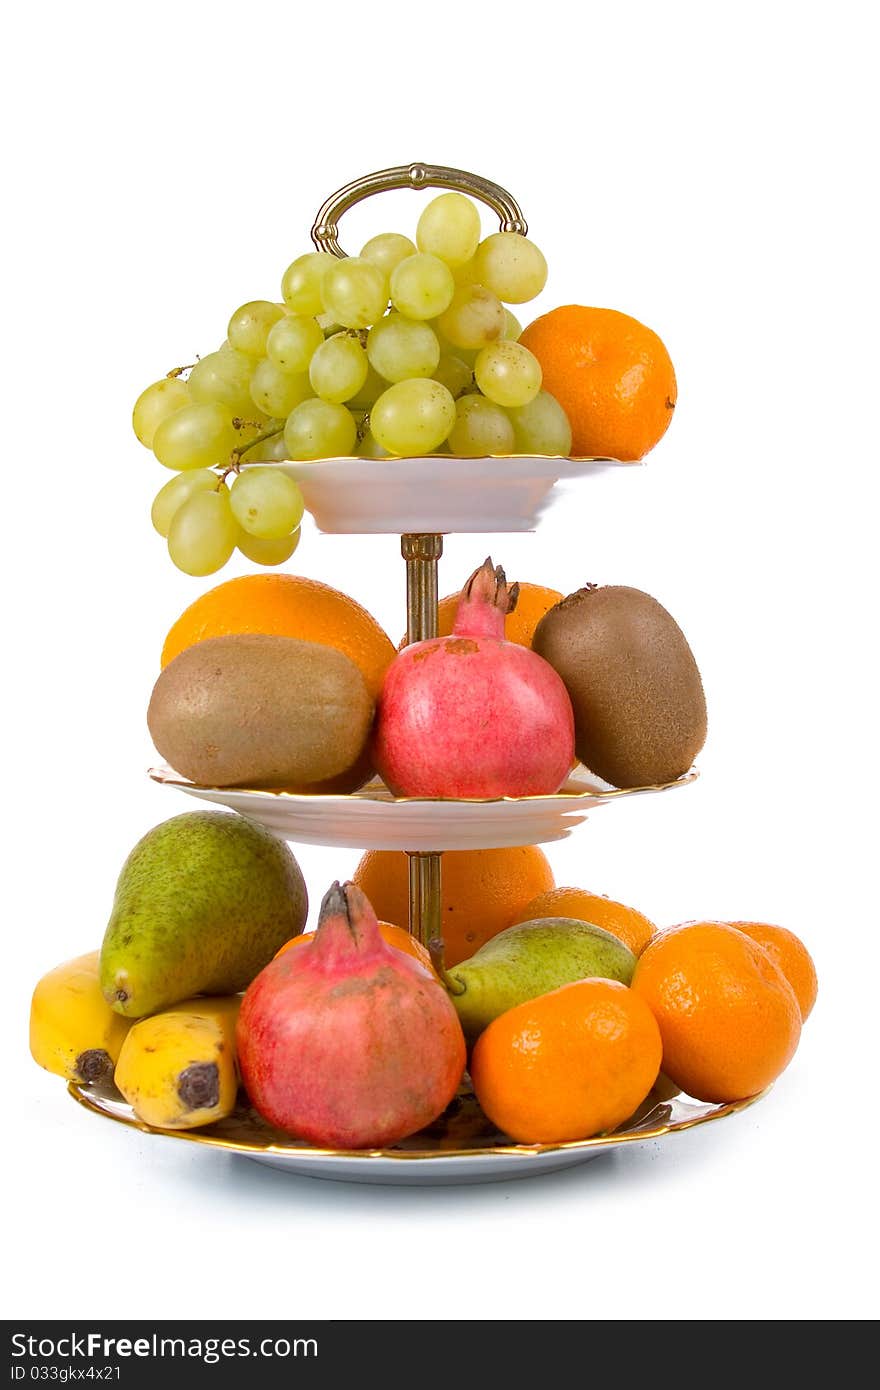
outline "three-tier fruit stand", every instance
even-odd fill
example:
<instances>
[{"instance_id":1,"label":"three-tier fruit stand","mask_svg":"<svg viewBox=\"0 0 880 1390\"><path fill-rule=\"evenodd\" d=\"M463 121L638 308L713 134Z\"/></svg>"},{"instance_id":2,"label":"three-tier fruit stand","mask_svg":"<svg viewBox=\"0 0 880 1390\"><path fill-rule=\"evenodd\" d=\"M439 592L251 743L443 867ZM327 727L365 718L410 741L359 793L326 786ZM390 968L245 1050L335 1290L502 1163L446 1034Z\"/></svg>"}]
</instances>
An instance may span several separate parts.
<instances>
[{"instance_id":1,"label":"three-tier fruit stand","mask_svg":"<svg viewBox=\"0 0 880 1390\"><path fill-rule=\"evenodd\" d=\"M406 570L407 639L414 643L438 634L438 566L445 534L522 532L535 529L541 514L567 481L627 466L613 460L523 456L464 458L437 455L418 458L345 458L281 465L300 485L307 508L323 533L398 535ZM544 843L567 836L592 808L636 794L662 791L694 781L694 770L667 786L617 790L579 768L556 795L490 800L425 800L394 797L376 780L354 794L315 796L194 785L168 769L153 769L153 779L201 799L226 805L291 841L346 848L404 850L409 856L409 929L424 944L441 935L442 852ZM317 1149L271 1128L249 1107L201 1130L161 1131L144 1124L114 1090L70 1084L70 1093L87 1108L138 1129L238 1153L286 1170L311 1176L379 1183L456 1183L519 1177L572 1165L622 1145L654 1139L746 1108L752 1101L724 1105L696 1102L665 1086L659 1085L622 1129L588 1140L548 1145L516 1145L493 1130L466 1089L435 1125L388 1150L347 1152ZM526 235L528 226L515 199L495 182L446 166L414 164L376 172L345 186L321 207L310 235L317 248L343 258L337 230L342 214L367 196L391 189L452 188L478 198L499 215L501 230Z\"/></svg>"}]
</instances>

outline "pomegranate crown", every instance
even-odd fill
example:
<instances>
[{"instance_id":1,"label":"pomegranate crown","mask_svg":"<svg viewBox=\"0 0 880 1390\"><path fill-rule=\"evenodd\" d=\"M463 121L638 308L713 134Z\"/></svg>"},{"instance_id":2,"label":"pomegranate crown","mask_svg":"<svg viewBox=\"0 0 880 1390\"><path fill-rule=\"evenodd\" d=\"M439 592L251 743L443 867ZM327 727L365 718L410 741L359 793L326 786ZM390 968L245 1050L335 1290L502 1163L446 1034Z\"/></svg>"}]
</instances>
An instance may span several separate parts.
<instances>
[{"instance_id":1,"label":"pomegranate crown","mask_svg":"<svg viewBox=\"0 0 880 1390\"><path fill-rule=\"evenodd\" d=\"M328 961L357 952L364 953L384 946L374 911L364 893L351 881L341 884L336 880L322 899L318 925L315 934L315 945L322 957Z\"/></svg>"},{"instance_id":2,"label":"pomegranate crown","mask_svg":"<svg viewBox=\"0 0 880 1390\"><path fill-rule=\"evenodd\" d=\"M326 918L341 917L349 927L362 917L372 912L371 906L363 893L351 880L343 884L335 880L322 900L319 916L319 922Z\"/></svg>"},{"instance_id":3,"label":"pomegranate crown","mask_svg":"<svg viewBox=\"0 0 880 1390\"><path fill-rule=\"evenodd\" d=\"M508 584L503 566L494 566L491 556L469 577L462 594L470 600L481 600L488 603L505 615L514 611L519 597L519 583Z\"/></svg>"}]
</instances>

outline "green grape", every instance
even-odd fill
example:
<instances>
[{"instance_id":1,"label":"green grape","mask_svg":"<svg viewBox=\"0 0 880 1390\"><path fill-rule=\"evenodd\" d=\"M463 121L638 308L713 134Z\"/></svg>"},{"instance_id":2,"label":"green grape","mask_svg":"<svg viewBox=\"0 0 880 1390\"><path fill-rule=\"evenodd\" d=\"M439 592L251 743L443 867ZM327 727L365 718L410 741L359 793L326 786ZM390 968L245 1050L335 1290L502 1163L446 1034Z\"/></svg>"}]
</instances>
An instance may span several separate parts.
<instances>
[{"instance_id":1,"label":"green grape","mask_svg":"<svg viewBox=\"0 0 880 1390\"><path fill-rule=\"evenodd\" d=\"M452 300L455 284L451 271L445 263L436 256L418 252L401 261L392 272L390 279L391 300L395 308L409 318L419 320L432 319L442 314Z\"/></svg>"},{"instance_id":2,"label":"green grape","mask_svg":"<svg viewBox=\"0 0 880 1390\"><path fill-rule=\"evenodd\" d=\"M277 468L267 467L248 467L235 479L230 491L232 512L243 531L260 539L279 540L289 535L300 523L304 509L302 495L295 481Z\"/></svg>"},{"instance_id":3,"label":"green grape","mask_svg":"<svg viewBox=\"0 0 880 1390\"><path fill-rule=\"evenodd\" d=\"M445 338L439 327L439 321L433 321L432 326L440 345L441 357L450 356L457 358L470 367L472 373L474 364L480 349L469 349L458 347Z\"/></svg>"},{"instance_id":4,"label":"green grape","mask_svg":"<svg viewBox=\"0 0 880 1390\"><path fill-rule=\"evenodd\" d=\"M395 233L384 233L376 236L367 242L361 251L360 257L373 263L388 278L400 261L416 253L418 248L408 237Z\"/></svg>"},{"instance_id":5,"label":"green grape","mask_svg":"<svg viewBox=\"0 0 880 1390\"><path fill-rule=\"evenodd\" d=\"M504 307L494 294L481 285L458 286L447 309L438 319L437 325L444 338L457 349L479 350L503 337L505 325Z\"/></svg>"},{"instance_id":6,"label":"green grape","mask_svg":"<svg viewBox=\"0 0 880 1390\"><path fill-rule=\"evenodd\" d=\"M219 404L209 402L186 405L166 418L157 429L153 441L153 450L156 457L165 467L177 470L208 468L226 463L231 452L242 439L232 424L230 412Z\"/></svg>"},{"instance_id":7,"label":"green grape","mask_svg":"<svg viewBox=\"0 0 880 1390\"><path fill-rule=\"evenodd\" d=\"M396 382L410 378L431 376L438 364L440 355L439 341L431 328L426 322L408 319L397 313L392 313L381 319L370 331L366 351L371 365L380 376L391 382Z\"/></svg>"},{"instance_id":8,"label":"green grape","mask_svg":"<svg viewBox=\"0 0 880 1390\"><path fill-rule=\"evenodd\" d=\"M479 282L506 303L522 303L532 299L543 289L547 278L547 263L540 249L527 238L512 232L501 232L488 236L478 247L475 258L475 267Z\"/></svg>"},{"instance_id":9,"label":"green grape","mask_svg":"<svg viewBox=\"0 0 880 1390\"><path fill-rule=\"evenodd\" d=\"M510 454L514 447L514 429L504 410L499 406L477 394L467 394L456 402L456 421L449 435L448 443L452 454L467 457Z\"/></svg>"},{"instance_id":10,"label":"green grape","mask_svg":"<svg viewBox=\"0 0 880 1390\"><path fill-rule=\"evenodd\" d=\"M226 344L218 350L207 355L194 365L188 379L190 394L194 401L202 403L215 403L223 406L233 415L248 414L252 408L250 382L254 367L254 359Z\"/></svg>"},{"instance_id":11,"label":"green grape","mask_svg":"<svg viewBox=\"0 0 880 1390\"><path fill-rule=\"evenodd\" d=\"M433 379L439 382L449 390L453 397L457 399L465 389L473 383L473 367L456 355L448 353L441 356L436 369L432 374Z\"/></svg>"},{"instance_id":12,"label":"green grape","mask_svg":"<svg viewBox=\"0 0 880 1390\"><path fill-rule=\"evenodd\" d=\"M287 314L273 325L267 338L266 355L277 367L288 373L307 372L312 355L324 340L324 334L315 317L295 314Z\"/></svg>"},{"instance_id":13,"label":"green grape","mask_svg":"<svg viewBox=\"0 0 880 1390\"><path fill-rule=\"evenodd\" d=\"M334 261L323 278L322 295L325 311L332 314L345 328L359 329L368 327L384 315L388 300L388 282L382 271L369 261L354 257Z\"/></svg>"},{"instance_id":14,"label":"green grape","mask_svg":"<svg viewBox=\"0 0 880 1390\"><path fill-rule=\"evenodd\" d=\"M357 428L353 415L343 405L312 398L301 403L290 414L285 425L284 436L289 458L293 460L309 460L352 455L357 437Z\"/></svg>"},{"instance_id":15,"label":"green grape","mask_svg":"<svg viewBox=\"0 0 880 1390\"><path fill-rule=\"evenodd\" d=\"M263 358L254 368L250 388L251 401L270 418L283 419L302 401L312 395L308 372L288 373L267 358Z\"/></svg>"},{"instance_id":16,"label":"green grape","mask_svg":"<svg viewBox=\"0 0 880 1390\"><path fill-rule=\"evenodd\" d=\"M238 537L237 548L245 557L255 563L266 566L276 566L283 563L290 558L298 546L302 534L298 528L288 536L274 540L259 539L242 531Z\"/></svg>"},{"instance_id":17,"label":"green grape","mask_svg":"<svg viewBox=\"0 0 880 1390\"><path fill-rule=\"evenodd\" d=\"M178 378L166 377L147 387L138 397L133 408L132 423L135 435L145 447L152 448L154 434L159 425L170 415L190 402L191 398L187 383Z\"/></svg>"},{"instance_id":18,"label":"green grape","mask_svg":"<svg viewBox=\"0 0 880 1390\"><path fill-rule=\"evenodd\" d=\"M483 394L491 400L504 407L516 407L525 405L533 399L540 390L542 379L542 370L539 362L530 351L521 344L504 341L484 348L477 358L474 369L476 382Z\"/></svg>"},{"instance_id":19,"label":"green grape","mask_svg":"<svg viewBox=\"0 0 880 1390\"><path fill-rule=\"evenodd\" d=\"M520 453L569 457L571 451L572 433L568 417L556 398L546 391L540 391L529 403L508 412L514 430L516 451Z\"/></svg>"},{"instance_id":20,"label":"green grape","mask_svg":"<svg viewBox=\"0 0 880 1390\"><path fill-rule=\"evenodd\" d=\"M454 268L453 272L456 286L469 286L478 283L478 277L475 259L473 257L461 265Z\"/></svg>"},{"instance_id":21,"label":"green grape","mask_svg":"<svg viewBox=\"0 0 880 1390\"><path fill-rule=\"evenodd\" d=\"M368 411L379 396L387 388L388 382L378 374L372 366L368 365L367 377L357 394L347 402L348 408L353 411Z\"/></svg>"},{"instance_id":22,"label":"green grape","mask_svg":"<svg viewBox=\"0 0 880 1390\"><path fill-rule=\"evenodd\" d=\"M238 308L230 319L227 331L229 346L250 357L260 358L265 355L268 335L273 325L285 316L284 306L266 301L252 301Z\"/></svg>"},{"instance_id":23,"label":"green grape","mask_svg":"<svg viewBox=\"0 0 880 1390\"><path fill-rule=\"evenodd\" d=\"M505 328L502 336L504 340L511 341L517 341L523 331L521 323L509 309L505 307Z\"/></svg>"},{"instance_id":24,"label":"green grape","mask_svg":"<svg viewBox=\"0 0 880 1390\"><path fill-rule=\"evenodd\" d=\"M368 428L359 444L357 450L357 456L369 458L384 458L389 457L388 451L379 445L372 433Z\"/></svg>"},{"instance_id":25,"label":"green grape","mask_svg":"<svg viewBox=\"0 0 880 1390\"><path fill-rule=\"evenodd\" d=\"M198 492L216 489L219 482L218 475L210 469L195 469L177 474L164 484L154 499L151 510L151 521L156 531L163 537L167 537L174 514L183 503Z\"/></svg>"},{"instance_id":26,"label":"green grape","mask_svg":"<svg viewBox=\"0 0 880 1390\"><path fill-rule=\"evenodd\" d=\"M343 332L324 341L312 357L308 375L312 391L323 400L339 404L349 400L362 389L367 378L369 365L366 352L359 341L349 333Z\"/></svg>"},{"instance_id":27,"label":"green grape","mask_svg":"<svg viewBox=\"0 0 880 1390\"><path fill-rule=\"evenodd\" d=\"M321 329L324 338L330 337L343 330L343 325L337 321L333 315L325 312L315 315L316 321Z\"/></svg>"},{"instance_id":28,"label":"green grape","mask_svg":"<svg viewBox=\"0 0 880 1390\"><path fill-rule=\"evenodd\" d=\"M443 443L455 422L455 403L449 391L439 383L430 379L417 378L394 383L379 398L370 412L370 427L376 441L390 452L398 455L427 454Z\"/></svg>"},{"instance_id":29,"label":"green grape","mask_svg":"<svg viewBox=\"0 0 880 1390\"><path fill-rule=\"evenodd\" d=\"M288 460L289 456L284 439L283 430L279 431L247 451L246 459L247 463L256 462L278 462Z\"/></svg>"},{"instance_id":30,"label":"green grape","mask_svg":"<svg viewBox=\"0 0 880 1390\"><path fill-rule=\"evenodd\" d=\"M329 253L313 252L298 257L287 269L282 279L282 297L288 308L301 315L320 315L323 311L323 305L321 288L324 276L331 266L336 264L336 258Z\"/></svg>"},{"instance_id":31,"label":"green grape","mask_svg":"<svg viewBox=\"0 0 880 1390\"><path fill-rule=\"evenodd\" d=\"M192 496L176 510L170 524L168 539L169 555L175 565L186 574L200 577L213 573L223 567L232 555L239 537L239 528L232 511L228 489L224 487L217 491L201 491Z\"/></svg>"},{"instance_id":32,"label":"green grape","mask_svg":"<svg viewBox=\"0 0 880 1390\"><path fill-rule=\"evenodd\" d=\"M420 251L436 256L452 267L462 266L473 257L480 240L481 225L479 212L468 198L457 192L447 192L433 199L424 209L417 224L417 242Z\"/></svg>"}]
</instances>

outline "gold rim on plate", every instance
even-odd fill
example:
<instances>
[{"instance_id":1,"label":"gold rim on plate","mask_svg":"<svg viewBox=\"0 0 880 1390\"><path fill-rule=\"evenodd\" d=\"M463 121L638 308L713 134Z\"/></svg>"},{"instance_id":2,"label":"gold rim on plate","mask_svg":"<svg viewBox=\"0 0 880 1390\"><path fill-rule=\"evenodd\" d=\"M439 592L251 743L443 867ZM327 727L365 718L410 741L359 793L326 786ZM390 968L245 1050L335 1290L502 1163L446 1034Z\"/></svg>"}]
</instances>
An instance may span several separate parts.
<instances>
[{"instance_id":1,"label":"gold rim on plate","mask_svg":"<svg viewBox=\"0 0 880 1390\"><path fill-rule=\"evenodd\" d=\"M138 1119L118 1094L102 1093L99 1088L83 1086L69 1081L67 1089L70 1096L88 1111L141 1132L182 1140L242 1155L363 1160L392 1160L396 1162L506 1156L525 1159L554 1153L585 1151L655 1140L670 1134L683 1132L746 1110L769 1094L770 1087L744 1100L720 1104L678 1100L680 1105L705 1106L700 1114L684 1114L680 1119L671 1119L674 1103L681 1093L670 1090L653 1093L627 1125L615 1131L584 1140L547 1144L523 1145L505 1142L470 1148L381 1149L355 1150L317 1148L294 1141L278 1142L228 1138L217 1132L215 1126L189 1130L173 1130L158 1128ZM667 1112L667 1119L645 1128L644 1120L658 1108ZM240 1123L256 1126L260 1121L247 1111ZM653 1104L640 1124L638 1117L653 1098ZM463 1098L474 1103L472 1093L468 1092Z\"/></svg>"},{"instance_id":2,"label":"gold rim on plate","mask_svg":"<svg viewBox=\"0 0 880 1390\"><path fill-rule=\"evenodd\" d=\"M395 797L378 779L374 779L364 787L352 793L306 793L277 788L255 788L240 786L219 787L190 781L166 766L147 769L149 777L158 784L202 791L257 797L272 796L284 799L319 801L323 804L347 804L354 800L384 805L409 805L418 804L450 806L472 804L484 805L556 802L561 798L574 804L581 800L601 801L647 793L655 793L687 785L697 780L700 774L696 767L671 782L627 788L613 788L596 778L591 784L570 787L582 774L573 774L557 792L518 797L464 798Z\"/></svg>"}]
</instances>

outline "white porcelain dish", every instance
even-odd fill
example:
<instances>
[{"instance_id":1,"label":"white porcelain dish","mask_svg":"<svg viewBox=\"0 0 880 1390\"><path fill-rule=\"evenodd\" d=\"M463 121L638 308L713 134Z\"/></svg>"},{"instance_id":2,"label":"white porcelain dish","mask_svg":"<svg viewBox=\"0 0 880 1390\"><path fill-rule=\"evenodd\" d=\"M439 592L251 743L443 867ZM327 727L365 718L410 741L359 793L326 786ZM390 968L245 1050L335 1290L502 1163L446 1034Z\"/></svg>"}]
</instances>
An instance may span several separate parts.
<instances>
[{"instance_id":1,"label":"white porcelain dish","mask_svg":"<svg viewBox=\"0 0 880 1390\"><path fill-rule=\"evenodd\" d=\"M141 1122L114 1087L68 1085L69 1094L89 1111L131 1127L176 1141L199 1144L228 1153L237 1154L294 1175L358 1183L393 1185L452 1185L525 1178L576 1165L618 1148L661 1139L742 1111L761 1097L724 1105L695 1101L676 1090L662 1079L633 1117L611 1134L576 1142L530 1146L514 1144L492 1127L480 1110L468 1086L436 1124L387 1150L337 1151L314 1148L270 1127L245 1102L227 1119L201 1129L174 1131L158 1129Z\"/></svg>"},{"instance_id":2,"label":"white porcelain dish","mask_svg":"<svg viewBox=\"0 0 880 1390\"><path fill-rule=\"evenodd\" d=\"M699 776L695 768L672 784L634 789L613 789L580 767L555 795L493 800L428 800L395 798L378 779L351 795L306 795L287 792L201 786L183 779L170 768L150 769L151 779L202 800L224 805L263 825L280 837L298 843L362 849L390 849L429 852L481 848L499 848L550 842L564 838L585 819L589 810L635 795L664 791L690 784Z\"/></svg>"},{"instance_id":3,"label":"white porcelain dish","mask_svg":"<svg viewBox=\"0 0 880 1390\"><path fill-rule=\"evenodd\" d=\"M374 459L350 457L304 462L282 462L275 465L299 483L306 507L322 532L334 534L480 533L533 531L546 508L563 494L565 482L615 469L638 467L613 460L516 455L473 458L435 455L422 457Z\"/></svg>"}]
</instances>

